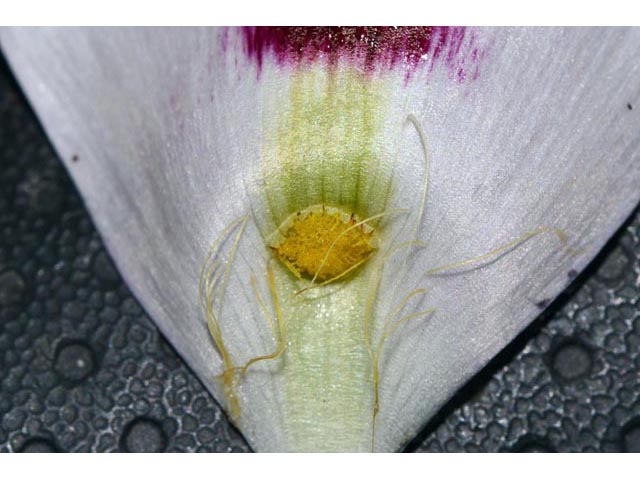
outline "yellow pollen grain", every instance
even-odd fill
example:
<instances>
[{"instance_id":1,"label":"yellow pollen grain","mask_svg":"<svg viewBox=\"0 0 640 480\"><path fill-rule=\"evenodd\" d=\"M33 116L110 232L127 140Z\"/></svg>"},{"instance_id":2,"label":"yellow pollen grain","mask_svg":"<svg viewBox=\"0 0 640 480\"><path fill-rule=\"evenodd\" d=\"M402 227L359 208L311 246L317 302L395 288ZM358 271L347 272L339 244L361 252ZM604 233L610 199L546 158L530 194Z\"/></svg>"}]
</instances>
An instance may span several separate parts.
<instances>
[{"instance_id":1,"label":"yellow pollen grain","mask_svg":"<svg viewBox=\"0 0 640 480\"><path fill-rule=\"evenodd\" d=\"M280 241L272 247L277 257L299 277L306 275L321 281L333 279L365 262L375 249L372 243L373 229L364 223L356 226L360 221L354 215L335 208L321 206L311 208L298 212L287 220L283 225Z\"/></svg>"}]
</instances>

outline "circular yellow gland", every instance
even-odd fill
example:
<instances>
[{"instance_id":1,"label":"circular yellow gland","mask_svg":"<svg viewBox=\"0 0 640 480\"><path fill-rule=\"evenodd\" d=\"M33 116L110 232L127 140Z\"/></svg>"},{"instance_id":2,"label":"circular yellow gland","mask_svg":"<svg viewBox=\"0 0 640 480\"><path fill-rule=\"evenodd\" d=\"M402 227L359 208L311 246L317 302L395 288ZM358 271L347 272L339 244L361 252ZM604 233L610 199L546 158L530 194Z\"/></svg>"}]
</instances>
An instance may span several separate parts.
<instances>
[{"instance_id":1,"label":"circular yellow gland","mask_svg":"<svg viewBox=\"0 0 640 480\"><path fill-rule=\"evenodd\" d=\"M341 278L365 263L375 249L373 242L374 229L360 220L353 214L348 213L341 209L321 205L317 205L291 215L279 228L278 240L271 246L278 258L298 277L305 275L320 281L326 281Z\"/></svg>"}]
</instances>

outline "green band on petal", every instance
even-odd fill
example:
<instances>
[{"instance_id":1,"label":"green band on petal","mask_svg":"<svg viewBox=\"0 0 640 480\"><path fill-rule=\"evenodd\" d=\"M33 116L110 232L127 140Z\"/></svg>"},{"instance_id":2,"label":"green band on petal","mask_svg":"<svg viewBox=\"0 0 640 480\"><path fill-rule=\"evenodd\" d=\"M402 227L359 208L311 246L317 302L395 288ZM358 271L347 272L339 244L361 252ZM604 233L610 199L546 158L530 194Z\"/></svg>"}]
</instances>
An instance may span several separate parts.
<instances>
[{"instance_id":1,"label":"green band on petal","mask_svg":"<svg viewBox=\"0 0 640 480\"><path fill-rule=\"evenodd\" d=\"M380 144L376 140L381 131L387 105L383 84L357 72L315 69L294 72L288 95L288 103L274 104L281 110L265 116L265 142L262 168L267 206L273 224L278 227L290 214L317 204L339 207L366 217L384 210L391 184L391 169Z\"/></svg>"}]
</instances>

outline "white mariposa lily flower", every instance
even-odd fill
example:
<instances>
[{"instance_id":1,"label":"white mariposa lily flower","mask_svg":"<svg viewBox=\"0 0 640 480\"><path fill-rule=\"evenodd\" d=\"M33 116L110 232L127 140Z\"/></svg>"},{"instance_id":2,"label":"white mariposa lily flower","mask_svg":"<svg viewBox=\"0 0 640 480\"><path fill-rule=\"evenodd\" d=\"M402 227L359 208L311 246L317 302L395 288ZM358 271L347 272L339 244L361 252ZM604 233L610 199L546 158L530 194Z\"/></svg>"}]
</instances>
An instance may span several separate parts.
<instances>
[{"instance_id":1,"label":"white mariposa lily flower","mask_svg":"<svg viewBox=\"0 0 640 480\"><path fill-rule=\"evenodd\" d=\"M121 273L153 319L236 423L252 446L258 451L393 451L401 448L457 389L503 348L587 265L640 199L640 116L627 106L640 103L640 30L571 28L259 29L97 29L4 29L0 34L1 45L44 126L75 181Z\"/></svg>"}]
</instances>

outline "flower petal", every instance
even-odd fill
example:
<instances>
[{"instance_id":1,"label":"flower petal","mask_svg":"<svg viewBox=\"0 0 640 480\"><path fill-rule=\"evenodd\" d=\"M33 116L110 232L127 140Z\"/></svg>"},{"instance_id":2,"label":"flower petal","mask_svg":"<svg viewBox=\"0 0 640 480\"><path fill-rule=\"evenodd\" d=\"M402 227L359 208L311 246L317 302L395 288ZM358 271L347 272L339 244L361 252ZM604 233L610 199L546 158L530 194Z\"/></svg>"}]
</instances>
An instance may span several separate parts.
<instances>
[{"instance_id":1,"label":"flower petal","mask_svg":"<svg viewBox=\"0 0 640 480\"><path fill-rule=\"evenodd\" d=\"M372 57L357 47L334 60L304 47L294 63L288 61L287 45L265 39L258 45L255 30L145 29L4 29L0 34L2 46L44 126L80 190L123 276L160 328L220 402L232 411L224 383L216 380L226 367L210 335L196 295L200 268L213 241L232 224L219 249L222 286L214 301L235 365L275 351L281 333L269 327L277 309L267 273L273 260L263 240L283 216L318 195L316 179L353 179L353 171L335 171L350 148L366 151L380 163L364 161L365 195L374 198L376 174L392 171L393 196L384 209L407 209L406 222L387 229L386 247L422 239L426 246L390 262L382 277L373 333L378 339L386 318L413 290L429 288L427 296L412 311L435 308L433 316L400 326L386 339L380 364L380 407L376 422L376 450L396 450L406 443L457 389L503 348L586 266L640 200L640 114L626 106L640 103L640 29L479 29L429 32L442 41L410 44L423 55L393 57L394 48ZM261 362L236 390L242 412L236 421L256 450L365 449L371 432L352 418L371 409L371 390L357 392L352 416L347 403L301 426L291 421L305 396L288 378L285 362ZM353 71L362 76L364 92L381 91L370 110L377 126L366 143L361 134L347 136L355 117L341 117L347 99L355 93L342 85ZM336 143L329 142L336 130L318 130L300 110L313 107L305 93L328 81L335 71L339 92L312 114L340 126ZM480 262L427 276L429 270L477 257L543 226L561 229L569 243L565 248L553 234L541 234L513 249ZM264 171L291 170L282 155L293 148L305 174L265 189ZM423 129L431 164L426 210L421 214L425 156L419 130ZM352 325L342 337L327 339L333 349L348 349L361 327ZM369 366L358 367L363 389L371 386ZM302 445L295 432L314 432L316 441ZM319 84L295 84L308 71ZM267 206L265 190L277 196L276 208ZM342 195L360 188L357 182L330 195ZM292 92L302 85L299 108ZM252 212L252 221L232 223ZM345 424L345 432L336 431L336 422ZM320 351L325 343L308 342ZM410 49L405 38L400 53ZM283 124L293 136L282 135Z\"/></svg>"}]
</instances>

